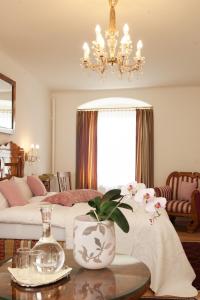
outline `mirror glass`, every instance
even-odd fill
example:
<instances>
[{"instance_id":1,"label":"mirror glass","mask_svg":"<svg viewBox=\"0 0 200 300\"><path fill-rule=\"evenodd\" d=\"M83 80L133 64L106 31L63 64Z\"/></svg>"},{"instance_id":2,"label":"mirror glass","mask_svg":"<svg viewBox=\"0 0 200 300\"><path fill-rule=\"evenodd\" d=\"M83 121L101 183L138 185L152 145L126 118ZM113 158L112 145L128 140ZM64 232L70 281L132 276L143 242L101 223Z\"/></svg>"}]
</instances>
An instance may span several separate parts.
<instances>
[{"instance_id":1,"label":"mirror glass","mask_svg":"<svg viewBox=\"0 0 200 300\"><path fill-rule=\"evenodd\" d=\"M15 126L15 103L16 85L15 81L11 79L0 73L0 132L11 134L15 133L14 132Z\"/></svg>"}]
</instances>

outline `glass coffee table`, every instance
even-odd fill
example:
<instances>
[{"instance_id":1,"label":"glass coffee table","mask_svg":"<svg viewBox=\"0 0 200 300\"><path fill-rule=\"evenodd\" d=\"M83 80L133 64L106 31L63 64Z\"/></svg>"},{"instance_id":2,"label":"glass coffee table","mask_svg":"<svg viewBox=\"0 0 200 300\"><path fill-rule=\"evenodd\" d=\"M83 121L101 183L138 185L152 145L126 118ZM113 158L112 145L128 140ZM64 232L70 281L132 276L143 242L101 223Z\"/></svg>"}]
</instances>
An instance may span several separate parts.
<instances>
[{"instance_id":1,"label":"glass coffee table","mask_svg":"<svg viewBox=\"0 0 200 300\"><path fill-rule=\"evenodd\" d=\"M11 265L11 261L4 262L0 267L0 300L13 299L44 300L48 299L55 300L94 300L117 299L131 299L129 300L139 299L149 287L150 283L150 273L146 265L136 260L132 257L124 255L116 255L116 256L112 264L107 268L96 270L87 270L77 265L74 260L72 251L68 250L66 253L66 261L69 266L73 268L69 278L65 278L52 284L33 288L27 287L23 287L13 282L7 269Z\"/></svg>"}]
</instances>

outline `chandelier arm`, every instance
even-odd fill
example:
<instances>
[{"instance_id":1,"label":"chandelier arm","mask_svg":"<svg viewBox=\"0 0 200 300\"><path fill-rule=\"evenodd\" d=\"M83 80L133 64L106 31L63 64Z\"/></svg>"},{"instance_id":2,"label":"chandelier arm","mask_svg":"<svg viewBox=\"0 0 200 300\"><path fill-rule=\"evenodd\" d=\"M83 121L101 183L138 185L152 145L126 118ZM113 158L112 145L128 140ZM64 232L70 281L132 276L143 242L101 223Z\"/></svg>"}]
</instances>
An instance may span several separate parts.
<instances>
[{"instance_id":1,"label":"chandelier arm","mask_svg":"<svg viewBox=\"0 0 200 300\"><path fill-rule=\"evenodd\" d=\"M105 57L100 57L99 62L100 63L93 63L89 61L87 61L81 60L81 63L83 67L87 69L91 69L92 71L96 71L101 73L102 75L105 72L106 68L107 61L103 58Z\"/></svg>"},{"instance_id":2,"label":"chandelier arm","mask_svg":"<svg viewBox=\"0 0 200 300\"><path fill-rule=\"evenodd\" d=\"M123 65L124 70L128 72L141 71L144 63L144 58L140 59L142 60L136 61L132 64Z\"/></svg>"}]
</instances>

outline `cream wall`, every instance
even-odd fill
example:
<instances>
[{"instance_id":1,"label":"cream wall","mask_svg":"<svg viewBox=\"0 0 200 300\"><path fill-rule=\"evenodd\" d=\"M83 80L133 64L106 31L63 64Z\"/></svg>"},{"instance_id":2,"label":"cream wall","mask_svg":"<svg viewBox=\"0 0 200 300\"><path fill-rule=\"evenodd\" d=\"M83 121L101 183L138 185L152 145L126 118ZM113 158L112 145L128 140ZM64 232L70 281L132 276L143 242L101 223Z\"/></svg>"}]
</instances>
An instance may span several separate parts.
<instances>
[{"instance_id":1,"label":"cream wall","mask_svg":"<svg viewBox=\"0 0 200 300\"><path fill-rule=\"evenodd\" d=\"M200 171L200 142L199 125L200 103L200 87L176 87L164 88L159 88L139 89L112 91L71 91L52 94L56 102L56 137L55 166L55 170L64 170L71 171L74 179L75 173L75 143L76 121L76 110L78 106L86 102L100 98L113 97L126 97L143 100L153 105L154 110L155 140L155 185L163 184L167 175L172 171L176 170L187 171Z\"/></svg>"},{"instance_id":2,"label":"cream wall","mask_svg":"<svg viewBox=\"0 0 200 300\"><path fill-rule=\"evenodd\" d=\"M50 171L50 162L51 148L50 144L51 136L50 102L47 89L28 72L4 53L0 52L0 72L16 81L16 127L15 134L13 135L4 134L0 133L0 143L11 141L13 141L27 150L32 143L40 145L40 161L37 167L32 171L36 173L46 172Z\"/></svg>"}]
</instances>

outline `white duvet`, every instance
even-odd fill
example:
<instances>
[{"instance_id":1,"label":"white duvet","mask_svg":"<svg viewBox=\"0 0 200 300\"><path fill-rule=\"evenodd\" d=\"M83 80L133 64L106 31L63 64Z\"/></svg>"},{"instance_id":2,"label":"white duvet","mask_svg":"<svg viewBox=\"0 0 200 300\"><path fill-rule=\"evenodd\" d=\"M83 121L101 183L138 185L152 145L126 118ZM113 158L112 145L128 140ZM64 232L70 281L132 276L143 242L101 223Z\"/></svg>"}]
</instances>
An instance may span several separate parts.
<instances>
[{"instance_id":1,"label":"white duvet","mask_svg":"<svg viewBox=\"0 0 200 300\"><path fill-rule=\"evenodd\" d=\"M183 297L192 297L197 295L197 290L192 286L192 282L195 278L195 274L187 259L178 236L167 215L163 209L160 217L151 225L149 221L149 215L145 212L143 208L130 200L129 204L133 205L134 213L125 210L123 211L129 221L130 229L129 233L123 233L120 228L116 227L117 252L131 255L143 262L149 267L151 274L151 288L157 296L168 295ZM27 224L41 224L41 217L39 208L42 197L33 197L28 205L8 208L0 210L0 223ZM75 216L85 214L91 208L85 203L79 203L71 207L65 207L58 205L54 205L52 216L52 225L65 229L66 239L66 247L70 249L73 247L73 221Z\"/></svg>"}]
</instances>

